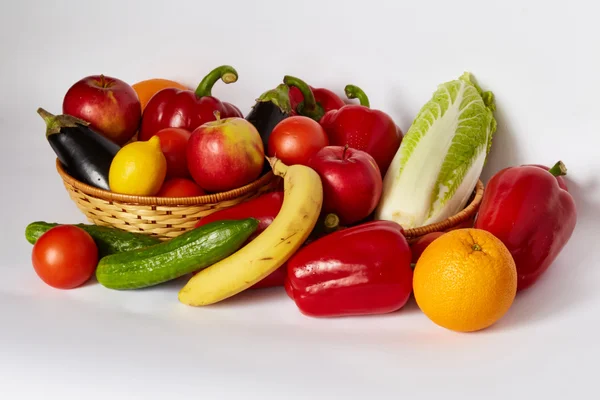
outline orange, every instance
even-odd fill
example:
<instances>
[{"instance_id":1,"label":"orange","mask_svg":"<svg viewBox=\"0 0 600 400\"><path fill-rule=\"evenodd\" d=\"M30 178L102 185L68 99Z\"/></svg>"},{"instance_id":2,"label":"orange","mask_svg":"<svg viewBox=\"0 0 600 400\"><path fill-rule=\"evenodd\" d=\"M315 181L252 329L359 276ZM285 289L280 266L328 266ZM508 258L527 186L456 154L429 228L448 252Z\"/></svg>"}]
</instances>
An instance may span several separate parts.
<instances>
[{"instance_id":1,"label":"orange","mask_svg":"<svg viewBox=\"0 0 600 400\"><path fill-rule=\"evenodd\" d=\"M422 254L415 267L413 279L414 297L420 309L436 324L453 331L468 332L484 329L494 324L509 310L515 298L517 289L517 274L514 260L505 245L491 233L480 229L466 228L448 232L433 241Z\"/></svg>"},{"instance_id":2,"label":"orange","mask_svg":"<svg viewBox=\"0 0 600 400\"><path fill-rule=\"evenodd\" d=\"M175 88L183 90L189 90L189 88L177 82L171 80L165 79L155 78L138 82L132 85L133 88L137 94L141 104L142 112L145 108L151 97L159 91L166 88Z\"/></svg>"}]
</instances>

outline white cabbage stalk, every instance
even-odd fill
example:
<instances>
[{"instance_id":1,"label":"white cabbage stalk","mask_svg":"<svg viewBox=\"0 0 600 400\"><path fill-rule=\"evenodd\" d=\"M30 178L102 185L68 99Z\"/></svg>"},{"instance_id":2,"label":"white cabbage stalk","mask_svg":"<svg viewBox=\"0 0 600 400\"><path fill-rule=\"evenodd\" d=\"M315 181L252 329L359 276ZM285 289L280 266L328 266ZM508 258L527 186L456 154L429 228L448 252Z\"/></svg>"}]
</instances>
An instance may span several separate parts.
<instances>
[{"instance_id":1,"label":"white cabbage stalk","mask_svg":"<svg viewBox=\"0 0 600 400\"><path fill-rule=\"evenodd\" d=\"M376 219L390 220L398 223L405 229L414 228L441 221L455 214L465 207L479 179L496 130L496 121L493 115L495 108L493 94L489 92L482 92L469 73L465 73L458 79L439 85L431 100L422 107L405 136L384 178L382 196L375 214Z\"/></svg>"}]
</instances>

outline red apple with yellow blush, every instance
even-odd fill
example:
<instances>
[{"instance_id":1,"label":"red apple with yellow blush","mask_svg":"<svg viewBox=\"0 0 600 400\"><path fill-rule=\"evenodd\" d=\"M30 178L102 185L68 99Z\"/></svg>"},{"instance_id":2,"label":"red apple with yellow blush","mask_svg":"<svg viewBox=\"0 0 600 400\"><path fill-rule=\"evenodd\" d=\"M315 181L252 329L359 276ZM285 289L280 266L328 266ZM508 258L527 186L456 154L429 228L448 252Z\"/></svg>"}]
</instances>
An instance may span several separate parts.
<instances>
[{"instance_id":1,"label":"red apple with yellow blush","mask_svg":"<svg viewBox=\"0 0 600 400\"><path fill-rule=\"evenodd\" d=\"M117 78L101 75L92 75L81 79L72 85L68 90L63 99L63 113L79 118L90 123L90 127L119 145L124 145L136 134L141 120L141 107L139 99L134 89L127 83Z\"/></svg>"},{"instance_id":2,"label":"red apple with yellow blush","mask_svg":"<svg viewBox=\"0 0 600 400\"><path fill-rule=\"evenodd\" d=\"M216 112L217 120L205 123L194 130L189 138L187 148L187 158L188 170L198 185L208 192L221 192L235 189L250 183L258 178L263 168L265 157L263 144L260 135L254 126L245 119L236 117L221 119Z\"/></svg>"}]
</instances>

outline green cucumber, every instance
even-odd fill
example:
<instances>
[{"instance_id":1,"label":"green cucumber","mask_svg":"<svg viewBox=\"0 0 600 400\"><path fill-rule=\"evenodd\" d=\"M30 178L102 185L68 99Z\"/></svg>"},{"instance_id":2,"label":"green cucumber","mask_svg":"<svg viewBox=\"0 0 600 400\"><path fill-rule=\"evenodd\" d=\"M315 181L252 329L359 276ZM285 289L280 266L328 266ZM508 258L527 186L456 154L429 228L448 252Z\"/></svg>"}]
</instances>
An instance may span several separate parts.
<instances>
[{"instance_id":1,"label":"green cucumber","mask_svg":"<svg viewBox=\"0 0 600 400\"><path fill-rule=\"evenodd\" d=\"M104 256L143 248L160 243L158 238L145 234L128 232L120 229L104 226L84 224L72 224L80 228L89 233L97 245L100 258ZM58 223L51 223L40 221L30 223L26 228L25 233L26 240L31 244L35 244L39 238L50 229L59 225Z\"/></svg>"},{"instance_id":2,"label":"green cucumber","mask_svg":"<svg viewBox=\"0 0 600 400\"><path fill-rule=\"evenodd\" d=\"M246 241L258 227L258 220L251 218L239 220L221 220L196 228L170 240L149 247L111 255L104 257L100 260L96 270L96 277L99 283L110 289L137 289L159 284L205 268L236 252Z\"/></svg>"}]
</instances>

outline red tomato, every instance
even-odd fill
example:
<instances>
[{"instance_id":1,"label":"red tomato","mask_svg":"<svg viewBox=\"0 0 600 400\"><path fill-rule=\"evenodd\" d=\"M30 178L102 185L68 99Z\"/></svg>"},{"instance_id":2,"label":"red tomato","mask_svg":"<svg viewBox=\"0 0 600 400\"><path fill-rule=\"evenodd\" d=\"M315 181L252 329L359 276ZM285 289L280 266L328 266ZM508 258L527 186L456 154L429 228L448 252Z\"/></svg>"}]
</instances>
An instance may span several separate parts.
<instances>
[{"instance_id":1,"label":"red tomato","mask_svg":"<svg viewBox=\"0 0 600 400\"><path fill-rule=\"evenodd\" d=\"M300 164L307 165L309 158L321 149L329 144L326 134L321 125L312 119L304 116L294 116L285 119L275 126L269 138L267 151L269 156L275 156L287 165Z\"/></svg>"},{"instance_id":2,"label":"red tomato","mask_svg":"<svg viewBox=\"0 0 600 400\"><path fill-rule=\"evenodd\" d=\"M189 177L190 174L187 167L187 162L186 147L191 134L190 132L182 128L166 128L161 130L156 134L160 139L162 150L167 162L167 178L172 177Z\"/></svg>"},{"instance_id":3,"label":"red tomato","mask_svg":"<svg viewBox=\"0 0 600 400\"><path fill-rule=\"evenodd\" d=\"M98 261L98 249L92 237L82 229L71 225L59 225L49 230L40 237L32 248L32 263L37 274L47 285L60 289L69 289L77 287L86 282L94 274Z\"/></svg>"},{"instance_id":4,"label":"red tomato","mask_svg":"<svg viewBox=\"0 0 600 400\"><path fill-rule=\"evenodd\" d=\"M425 235L421 237L411 244L411 248L412 258L411 263L416 264L421 255L429 245L436 239L444 234L444 232L433 232Z\"/></svg>"},{"instance_id":5,"label":"red tomato","mask_svg":"<svg viewBox=\"0 0 600 400\"><path fill-rule=\"evenodd\" d=\"M165 181L156 196L161 197L186 197L201 196L206 194L200 186L190 179L182 178L172 178Z\"/></svg>"}]
</instances>

